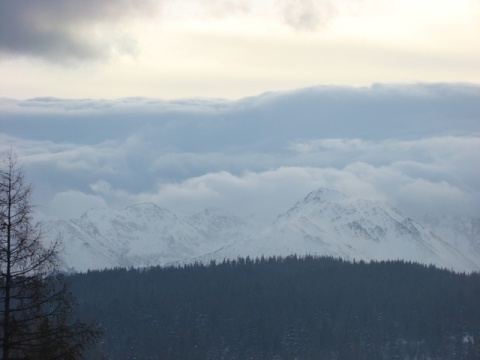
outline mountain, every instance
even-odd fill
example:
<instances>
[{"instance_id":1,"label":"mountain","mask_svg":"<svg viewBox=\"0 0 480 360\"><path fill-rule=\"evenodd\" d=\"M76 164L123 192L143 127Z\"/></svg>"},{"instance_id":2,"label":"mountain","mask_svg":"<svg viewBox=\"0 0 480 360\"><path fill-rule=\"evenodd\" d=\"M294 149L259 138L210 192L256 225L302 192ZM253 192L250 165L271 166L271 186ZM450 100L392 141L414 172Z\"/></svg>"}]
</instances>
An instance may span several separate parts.
<instances>
[{"instance_id":1,"label":"mountain","mask_svg":"<svg viewBox=\"0 0 480 360\"><path fill-rule=\"evenodd\" d=\"M427 264L458 271L480 271L479 222L456 222L453 218L449 223L430 219L430 228L427 220L421 225L385 202L349 198L334 190L322 188L310 193L272 223L259 229L236 217L223 214L219 209L208 209L189 217L178 216L151 203L132 205L123 210L95 209L89 211L80 218L68 221L50 221L44 225L50 238L59 233L64 245L63 260L66 268L75 271L84 271L91 269L122 267L141 267L179 263L219 261L241 257L286 256L293 254L340 257L347 260L392 260L399 259Z\"/></svg>"},{"instance_id":2,"label":"mountain","mask_svg":"<svg viewBox=\"0 0 480 360\"><path fill-rule=\"evenodd\" d=\"M349 198L334 190L322 188L312 192L285 213L279 216L275 222L261 233L258 239L250 238L234 243L211 256L214 259L231 258L239 255L255 257L260 255L269 256L278 255L285 256L295 253L299 255L313 254L321 256L340 257L347 260L390 260L401 259L426 264L433 264L440 267L460 271L480 271L480 261L464 255L450 243L405 215L385 202Z\"/></svg>"},{"instance_id":3,"label":"mountain","mask_svg":"<svg viewBox=\"0 0 480 360\"><path fill-rule=\"evenodd\" d=\"M222 214L217 210L208 209L190 217L181 217L152 203L143 203L130 206L122 210L100 209L93 209L82 215L80 219L52 221L45 222L43 226L48 238L60 236L64 250L62 260L66 269L73 271L85 271L89 269L96 269L120 267L143 267L168 264L191 259L215 251L239 238L248 228L248 224L237 218Z\"/></svg>"},{"instance_id":4,"label":"mountain","mask_svg":"<svg viewBox=\"0 0 480 360\"><path fill-rule=\"evenodd\" d=\"M424 226L430 229L444 239L448 239L450 244L453 246L473 262L479 263L480 255L480 218L471 218L451 215L449 216L436 216L430 215L423 218L421 222Z\"/></svg>"}]
</instances>

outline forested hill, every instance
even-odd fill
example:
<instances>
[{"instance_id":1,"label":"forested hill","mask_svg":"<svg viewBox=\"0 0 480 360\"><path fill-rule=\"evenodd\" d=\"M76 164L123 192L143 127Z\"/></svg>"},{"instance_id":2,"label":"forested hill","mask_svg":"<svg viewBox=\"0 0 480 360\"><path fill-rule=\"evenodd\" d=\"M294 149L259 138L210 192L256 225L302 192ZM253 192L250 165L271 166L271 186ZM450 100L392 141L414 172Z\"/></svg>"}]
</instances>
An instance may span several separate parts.
<instances>
[{"instance_id":1,"label":"forested hill","mask_svg":"<svg viewBox=\"0 0 480 360\"><path fill-rule=\"evenodd\" d=\"M178 268L153 268L146 270L128 270L122 269L90 272L71 276L72 289L79 302L80 312L87 318L96 318L104 331L103 339L90 359L210 359L214 360L247 359L277 360L284 359L480 359L480 274L465 275L406 262L352 263L330 258L289 257L254 260L236 260L208 266L194 265Z\"/></svg>"}]
</instances>

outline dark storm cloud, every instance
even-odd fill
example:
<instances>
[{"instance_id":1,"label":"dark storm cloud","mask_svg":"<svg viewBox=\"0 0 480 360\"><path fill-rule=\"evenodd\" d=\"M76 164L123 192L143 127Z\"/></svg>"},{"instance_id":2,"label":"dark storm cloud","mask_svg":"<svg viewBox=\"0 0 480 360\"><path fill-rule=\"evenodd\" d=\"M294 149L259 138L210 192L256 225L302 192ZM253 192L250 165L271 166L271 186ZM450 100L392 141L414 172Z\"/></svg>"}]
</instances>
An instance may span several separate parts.
<instances>
[{"instance_id":1,"label":"dark storm cloud","mask_svg":"<svg viewBox=\"0 0 480 360\"><path fill-rule=\"evenodd\" d=\"M161 4L160 0L80 0L1 0L0 5L0 53L4 55L25 55L43 58L55 61L64 62L107 57L113 51L122 53L135 51L135 43L126 35L113 31L107 31L109 27L136 17L148 16L156 12Z\"/></svg>"}]
</instances>

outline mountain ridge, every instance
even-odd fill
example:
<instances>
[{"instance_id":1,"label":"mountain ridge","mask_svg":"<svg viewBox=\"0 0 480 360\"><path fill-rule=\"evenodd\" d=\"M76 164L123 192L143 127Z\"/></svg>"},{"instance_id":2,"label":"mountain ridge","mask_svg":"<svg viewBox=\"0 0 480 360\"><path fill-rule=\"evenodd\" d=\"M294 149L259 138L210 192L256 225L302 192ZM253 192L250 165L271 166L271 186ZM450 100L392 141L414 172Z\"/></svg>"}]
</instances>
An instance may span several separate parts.
<instances>
[{"instance_id":1,"label":"mountain ridge","mask_svg":"<svg viewBox=\"0 0 480 360\"><path fill-rule=\"evenodd\" d=\"M63 268L73 271L119 267L143 267L197 262L220 261L242 257L309 255L341 257L346 260L407 260L459 271L480 271L480 227L471 227L469 231L451 236L455 223L436 228L437 233L433 232L435 222L430 218L430 228L415 221L386 202L351 198L333 189L321 188L311 192L272 222L259 228L243 219L223 213L220 209L206 209L190 216L179 216L153 203L132 204L121 210L101 208L89 210L78 219L51 221L44 224L50 234L60 234L66 251L62 254ZM456 224L456 229L466 229L465 220L463 225Z\"/></svg>"}]
</instances>

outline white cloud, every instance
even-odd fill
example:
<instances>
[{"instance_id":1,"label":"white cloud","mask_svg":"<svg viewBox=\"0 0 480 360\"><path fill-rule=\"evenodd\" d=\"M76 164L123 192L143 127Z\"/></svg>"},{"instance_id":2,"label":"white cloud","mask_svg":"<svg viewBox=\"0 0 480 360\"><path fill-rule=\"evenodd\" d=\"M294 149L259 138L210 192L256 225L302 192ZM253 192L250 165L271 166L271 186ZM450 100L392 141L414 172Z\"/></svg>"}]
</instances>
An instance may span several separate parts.
<instances>
[{"instance_id":1,"label":"white cloud","mask_svg":"<svg viewBox=\"0 0 480 360\"><path fill-rule=\"evenodd\" d=\"M67 190L55 194L46 207L46 215L64 219L71 219L80 217L84 212L90 209L100 207L107 207L107 204L102 197L89 194L74 190Z\"/></svg>"},{"instance_id":2,"label":"white cloud","mask_svg":"<svg viewBox=\"0 0 480 360\"><path fill-rule=\"evenodd\" d=\"M480 193L443 179L432 180L423 177L411 176L402 172L394 166L385 166L377 167L364 163L353 163L344 168L283 167L267 171L245 173L237 176L226 172L211 173L174 183L161 183L157 190L133 194L129 197L129 201L153 201L165 207L181 213L190 214L207 207L217 207L224 208L239 215L253 214L271 219L285 211L309 192L320 187L334 188L353 197L377 200L385 200L398 207L412 217L420 218L426 214L443 214L450 213L466 216L475 216L480 210Z\"/></svg>"},{"instance_id":3,"label":"white cloud","mask_svg":"<svg viewBox=\"0 0 480 360\"><path fill-rule=\"evenodd\" d=\"M240 215L254 214L258 216L270 218L274 217L294 203L308 192L324 183L318 175L319 169L285 167L261 172L246 172L238 176L225 172L210 173L175 183L159 184L159 188L155 192L141 193L135 197L140 201L153 201L182 213L191 213L199 211L206 207L218 207L227 209L232 213Z\"/></svg>"}]
</instances>

